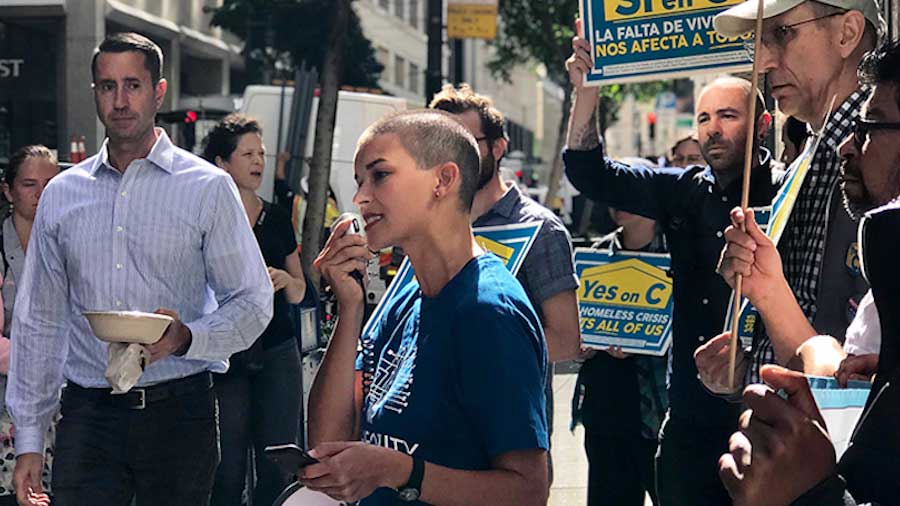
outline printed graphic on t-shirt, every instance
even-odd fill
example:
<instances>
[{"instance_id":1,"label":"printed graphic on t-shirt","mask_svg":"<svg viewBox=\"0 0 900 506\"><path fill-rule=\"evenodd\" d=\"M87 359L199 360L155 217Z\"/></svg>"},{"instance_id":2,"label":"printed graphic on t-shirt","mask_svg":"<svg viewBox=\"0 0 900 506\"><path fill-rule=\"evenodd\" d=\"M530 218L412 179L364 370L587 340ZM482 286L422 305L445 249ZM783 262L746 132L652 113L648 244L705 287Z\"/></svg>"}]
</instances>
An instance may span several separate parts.
<instances>
[{"instance_id":1,"label":"printed graphic on t-shirt","mask_svg":"<svg viewBox=\"0 0 900 506\"><path fill-rule=\"evenodd\" d=\"M390 339L387 344L382 350L377 362L373 380L367 394L367 408L366 416L369 423L373 422L376 415L384 409L401 414L409 404L409 395L413 380L417 351L417 344L415 339L404 339L395 352L392 345L393 339L401 339L404 334L403 330L409 317L405 317L395 328Z\"/></svg>"}]
</instances>

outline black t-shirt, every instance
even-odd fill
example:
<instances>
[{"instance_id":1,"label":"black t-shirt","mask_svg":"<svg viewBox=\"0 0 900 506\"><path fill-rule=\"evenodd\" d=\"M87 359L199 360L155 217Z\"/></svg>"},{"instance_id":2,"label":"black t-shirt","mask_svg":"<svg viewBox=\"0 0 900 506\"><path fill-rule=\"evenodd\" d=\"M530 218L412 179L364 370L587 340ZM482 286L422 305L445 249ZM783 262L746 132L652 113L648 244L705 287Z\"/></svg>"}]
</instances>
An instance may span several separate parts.
<instances>
[{"instance_id":1,"label":"black t-shirt","mask_svg":"<svg viewBox=\"0 0 900 506\"><path fill-rule=\"evenodd\" d=\"M584 386L584 397L581 407L582 422L586 430L598 432L610 437L633 436L640 436L641 432L640 394L636 367L634 363L635 356L619 359L611 356L604 351L598 351L596 355L583 364L579 373L579 380Z\"/></svg>"},{"instance_id":2,"label":"black t-shirt","mask_svg":"<svg viewBox=\"0 0 900 506\"><path fill-rule=\"evenodd\" d=\"M285 258L298 249L292 224L288 215L284 210L267 202L263 201L263 208L253 229L265 262L268 267L285 270ZM272 320L259 338L265 349L271 348L289 339L294 338L294 330L290 314L290 307L283 289L274 294L274 311Z\"/></svg>"}]
</instances>

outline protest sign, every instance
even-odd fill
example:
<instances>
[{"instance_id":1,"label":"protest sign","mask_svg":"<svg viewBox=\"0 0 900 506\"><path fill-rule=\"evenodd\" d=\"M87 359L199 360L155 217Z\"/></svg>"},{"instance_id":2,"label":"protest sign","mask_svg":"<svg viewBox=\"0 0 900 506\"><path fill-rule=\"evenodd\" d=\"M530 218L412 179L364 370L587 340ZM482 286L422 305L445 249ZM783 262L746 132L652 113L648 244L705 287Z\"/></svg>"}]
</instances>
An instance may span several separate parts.
<instances>
[{"instance_id":1,"label":"protest sign","mask_svg":"<svg viewBox=\"0 0 900 506\"><path fill-rule=\"evenodd\" d=\"M513 275L517 274L541 227L542 222L530 222L517 224L482 227L477 227L472 230L476 241L485 251L495 254L500 259ZM390 300L405 286L414 281L415 275L411 264L407 256L403 260L390 285L363 328L361 335L365 336L370 332L372 327L382 316Z\"/></svg>"},{"instance_id":2,"label":"protest sign","mask_svg":"<svg viewBox=\"0 0 900 506\"><path fill-rule=\"evenodd\" d=\"M861 415L870 392L871 386L870 382L852 380L848 382L847 388L841 388L833 377L809 376L807 378L817 405L827 426L829 436L835 448L837 458L839 459L849 445L850 440Z\"/></svg>"},{"instance_id":3,"label":"protest sign","mask_svg":"<svg viewBox=\"0 0 900 506\"><path fill-rule=\"evenodd\" d=\"M620 346L624 352L651 355L664 355L671 341L673 299L672 294L672 281L667 272L670 266L670 255L633 252L613 252L579 247L575 253L575 269L579 279L578 297L582 344L587 347L604 348L611 346Z\"/></svg>"},{"instance_id":4,"label":"protest sign","mask_svg":"<svg viewBox=\"0 0 900 506\"><path fill-rule=\"evenodd\" d=\"M579 0L585 38L590 44L594 66L585 76L585 85L598 85L659 79L695 75L700 72L713 72L718 73L750 70L751 61L744 47L744 39L749 40L749 35L733 38L721 37L715 30L712 23L714 15L744 0Z\"/></svg>"}]
</instances>

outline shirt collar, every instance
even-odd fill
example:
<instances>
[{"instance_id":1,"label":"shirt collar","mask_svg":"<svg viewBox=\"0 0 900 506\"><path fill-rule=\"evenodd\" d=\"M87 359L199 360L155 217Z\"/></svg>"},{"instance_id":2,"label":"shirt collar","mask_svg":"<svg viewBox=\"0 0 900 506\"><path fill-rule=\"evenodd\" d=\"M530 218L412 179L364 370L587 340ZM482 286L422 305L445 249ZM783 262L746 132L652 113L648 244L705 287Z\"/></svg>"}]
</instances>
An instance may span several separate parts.
<instances>
[{"instance_id":1,"label":"shirt collar","mask_svg":"<svg viewBox=\"0 0 900 506\"><path fill-rule=\"evenodd\" d=\"M863 104L870 94L872 90L868 87L864 86L859 88L852 93L833 111L824 128L823 133L822 142L834 151L843 141L853 130L853 125L861 110Z\"/></svg>"},{"instance_id":2,"label":"shirt collar","mask_svg":"<svg viewBox=\"0 0 900 506\"><path fill-rule=\"evenodd\" d=\"M170 174L174 171L174 161L175 147L172 143L165 130L159 127L155 127L157 138L148 154L144 159ZM100 168L116 171L109 163L108 144L109 140L107 137L104 141L93 165L90 170L91 175L94 176Z\"/></svg>"},{"instance_id":3,"label":"shirt collar","mask_svg":"<svg viewBox=\"0 0 900 506\"><path fill-rule=\"evenodd\" d=\"M517 204L519 201L522 194L515 182L511 182L509 188L503 196L485 214L492 213L499 215L506 218L512 218Z\"/></svg>"}]
</instances>

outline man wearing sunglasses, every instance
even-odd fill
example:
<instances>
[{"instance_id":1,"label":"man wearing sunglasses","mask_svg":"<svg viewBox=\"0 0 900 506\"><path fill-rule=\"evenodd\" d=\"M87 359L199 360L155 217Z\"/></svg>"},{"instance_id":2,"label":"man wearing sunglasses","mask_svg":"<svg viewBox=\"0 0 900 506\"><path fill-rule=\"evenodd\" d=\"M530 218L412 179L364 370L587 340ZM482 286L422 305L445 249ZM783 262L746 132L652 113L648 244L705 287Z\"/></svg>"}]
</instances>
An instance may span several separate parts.
<instances>
[{"instance_id":1,"label":"man wearing sunglasses","mask_svg":"<svg viewBox=\"0 0 900 506\"><path fill-rule=\"evenodd\" d=\"M765 73L780 111L810 124L814 131L823 131L817 150L799 158L791 165L792 170L807 162L810 167L802 185L786 229L778 247L784 260L784 274L804 314L816 328L831 335L844 336L857 304L867 287L858 268L858 247L856 243L856 223L843 209L837 189L840 161L836 148L850 133L861 106L870 92L857 82L856 69L865 53L873 48L885 29L876 0L772 0L765 2L760 47L754 48L760 71ZM793 356L796 347L774 341L764 327L756 326L752 356L740 363L739 375L747 382L759 382L759 368L766 363L786 364ZM757 0L749 0L717 15L713 22L718 33L729 38L754 30Z\"/></svg>"},{"instance_id":2,"label":"man wearing sunglasses","mask_svg":"<svg viewBox=\"0 0 900 506\"><path fill-rule=\"evenodd\" d=\"M860 68L860 81L874 86L851 133L840 146L842 161L841 186L848 211L855 216L867 216L860 226L865 272L871 282L876 315L881 312L880 329L885 339L880 344L880 357L871 373L877 372L863 417L858 422L850 446L836 465L835 455L804 377L780 368L767 368L762 375L771 388L756 384L746 389L743 399L753 411L744 413L740 420L740 431L730 439L730 451L720 460L720 474L736 505L754 504L783 505L851 506L863 501L875 504L895 504L900 494L896 471L900 461L900 352L898 278L896 264L896 248L900 214L896 199L900 192L900 43L892 42L866 57ZM722 262L723 277L730 281L736 272L744 275L744 292L760 311L773 338L803 336L811 338L799 349L805 371L809 372L809 357L841 357L836 339L821 335L809 325L782 276L779 258L771 241L748 219L748 234L732 226L726 232L728 243ZM783 398L773 394L779 388L788 394ZM732 216L746 219L738 208ZM866 317L859 311L856 320Z\"/></svg>"}]
</instances>

